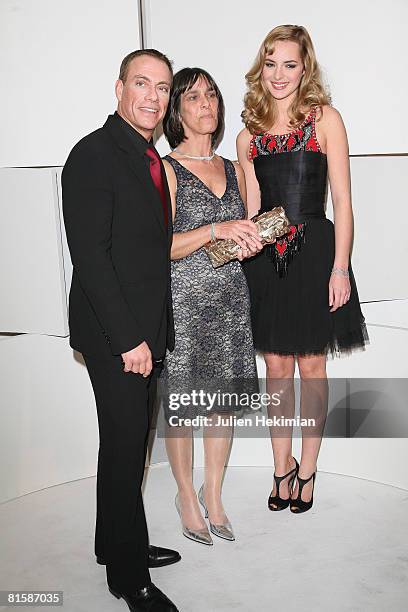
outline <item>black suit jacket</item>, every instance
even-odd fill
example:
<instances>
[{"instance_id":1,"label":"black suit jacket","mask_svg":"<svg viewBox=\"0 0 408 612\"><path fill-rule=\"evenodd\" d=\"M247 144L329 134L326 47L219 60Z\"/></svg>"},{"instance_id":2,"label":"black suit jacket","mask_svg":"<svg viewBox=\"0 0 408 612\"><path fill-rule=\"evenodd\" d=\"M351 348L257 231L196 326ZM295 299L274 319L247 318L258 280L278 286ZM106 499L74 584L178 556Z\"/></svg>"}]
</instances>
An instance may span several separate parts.
<instances>
[{"instance_id":1,"label":"black suit jacket","mask_svg":"<svg viewBox=\"0 0 408 612\"><path fill-rule=\"evenodd\" d=\"M170 195L163 170L167 200L169 221L166 229L161 198L150 176L148 160L144 153L148 143L116 113L109 116L104 126L79 141L71 151L62 173L63 211L66 231L73 267L69 306L70 346L86 354L95 355L110 350L111 355L119 355L146 341L156 359L163 358L167 346L171 351L174 346L174 331L170 282L170 253L172 234Z\"/></svg>"}]
</instances>

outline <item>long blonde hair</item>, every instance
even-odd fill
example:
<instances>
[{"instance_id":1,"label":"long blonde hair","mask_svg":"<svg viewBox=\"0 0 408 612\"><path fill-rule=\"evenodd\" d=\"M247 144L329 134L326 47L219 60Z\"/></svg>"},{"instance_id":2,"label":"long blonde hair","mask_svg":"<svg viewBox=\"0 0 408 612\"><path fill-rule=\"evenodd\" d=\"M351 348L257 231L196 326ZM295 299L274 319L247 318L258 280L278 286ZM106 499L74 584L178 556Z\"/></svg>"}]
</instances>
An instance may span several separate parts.
<instances>
[{"instance_id":1,"label":"long blonde hair","mask_svg":"<svg viewBox=\"0 0 408 612\"><path fill-rule=\"evenodd\" d=\"M274 52L275 42L280 41L292 41L298 43L301 57L304 67L304 74L300 83L297 95L292 104L288 110L290 126L298 126L305 118L306 114L303 109L330 104L330 97L324 88L312 41L307 31L303 26L291 25L279 25L269 32L261 45L254 63L249 72L245 75L248 90L244 98L244 109L241 115L248 130L253 133L266 131L273 126L277 118L276 104L273 97L264 84L262 78L262 73L266 57Z\"/></svg>"}]
</instances>

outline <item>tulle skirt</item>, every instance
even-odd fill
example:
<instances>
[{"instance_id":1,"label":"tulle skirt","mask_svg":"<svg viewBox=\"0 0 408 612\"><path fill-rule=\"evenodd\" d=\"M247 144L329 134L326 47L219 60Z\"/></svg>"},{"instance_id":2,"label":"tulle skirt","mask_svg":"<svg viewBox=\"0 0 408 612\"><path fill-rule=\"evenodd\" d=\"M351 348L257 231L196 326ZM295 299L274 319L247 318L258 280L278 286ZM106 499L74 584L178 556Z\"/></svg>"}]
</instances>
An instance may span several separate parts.
<instances>
[{"instance_id":1,"label":"tulle skirt","mask_svg":"<svg viewBox=\"0 0 408 612\"><path fill-rule=\"evenodd\" d=\"M329 282L335 254L334 225L329 219L307 220L301 246L287 266L287 273L281 278L277 272L269 251L274 245L265 248L256 256L245 261L243 265L249 288L251 303L251 318L255 350L286 355L301 356L323 354L337 356L358 349L362 349L369 340L364 318L360 306L358 293L351 265L349 265L351 292L349 301L331 314L329 304Z\"/></svg>"}]
</instances>

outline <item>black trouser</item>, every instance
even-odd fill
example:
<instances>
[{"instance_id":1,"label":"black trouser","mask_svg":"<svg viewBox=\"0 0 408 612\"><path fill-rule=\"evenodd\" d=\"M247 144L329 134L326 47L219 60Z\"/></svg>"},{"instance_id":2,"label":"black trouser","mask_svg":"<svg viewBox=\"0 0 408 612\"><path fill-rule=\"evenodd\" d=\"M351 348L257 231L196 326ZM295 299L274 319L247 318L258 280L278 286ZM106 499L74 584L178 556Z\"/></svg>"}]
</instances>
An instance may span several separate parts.
<instances>
[{"instance_id":1,"label":"black trouser","mask_svg":"<svg viewBox=\"0 0 408 612\"><path fill-rule=\"evenodd\" d=\"M108 584L121 592L130 594L136 589L147 585L150 581L148 566L148 534L141 491L145 462L151 409L155 399L156 383L155 373L148 378L129 372L124 372L121 357L106 355L99 357L83 355L94 390L98 416L100 443L98 461L97 486L97 511L95 537L95 554L105 558Z\"/></svg>"}]
</instances>

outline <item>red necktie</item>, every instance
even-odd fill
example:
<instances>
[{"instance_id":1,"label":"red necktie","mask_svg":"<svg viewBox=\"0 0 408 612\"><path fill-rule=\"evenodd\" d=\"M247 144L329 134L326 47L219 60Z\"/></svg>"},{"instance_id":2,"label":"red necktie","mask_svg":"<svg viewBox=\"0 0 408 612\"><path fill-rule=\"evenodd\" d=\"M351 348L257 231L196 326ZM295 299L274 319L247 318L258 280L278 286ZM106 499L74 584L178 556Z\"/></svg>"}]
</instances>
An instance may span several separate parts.
<instances>
[{"instance_id":1,"label":"red necktie","mask_svg":"<svg viewBox=\"0 0 408 612\"><path fill-rule=\"evenodd\" d=\"M145 150L150 160L150 173L155 186L157 189L161 198L166 226L168 222L168 217L167 200L164 187L164 183L162 174L160 157L157 151L153 147L149 147Z\"/></svg>"}]
</instances>

